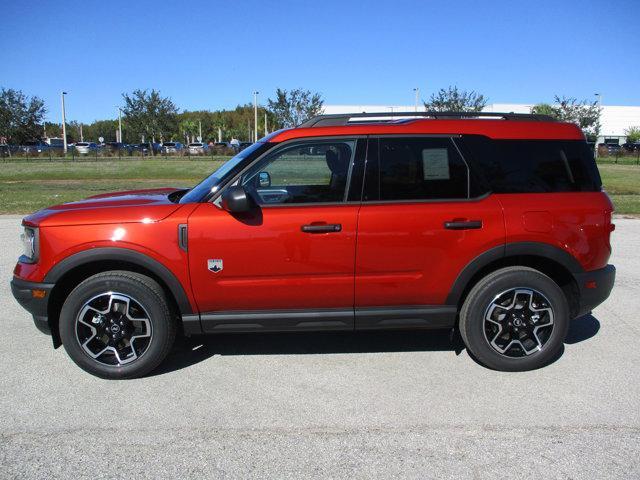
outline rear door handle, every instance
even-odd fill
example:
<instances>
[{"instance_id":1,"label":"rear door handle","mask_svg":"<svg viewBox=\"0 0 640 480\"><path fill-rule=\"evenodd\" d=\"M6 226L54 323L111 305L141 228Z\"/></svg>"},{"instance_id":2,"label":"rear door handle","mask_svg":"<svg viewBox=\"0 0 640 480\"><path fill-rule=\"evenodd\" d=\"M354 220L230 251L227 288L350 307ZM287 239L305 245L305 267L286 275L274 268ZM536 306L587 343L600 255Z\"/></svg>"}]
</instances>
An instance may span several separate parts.
<instances>
[{"instance_id":1,"label":"rear door handle","mask_svg":"<svg viewBox=\"0 0 640 480\"><path fill-rule=\"evenodd\" d=\"M450 221L444 223L444 229L459 230L474 229L478 229L482 228L482 220L471 220L469 221Z\"/></svg>"},{"instance_id":2,"label":"rear door handle","mask_svg":"<svg viewBox=\"0 0 640 480\"><path fill-rule=\"evenodd\" d=\"M305 233L332 233L339 232L343 229L341 224L309 224L301 226L301 231Z\"/></svg>"}]
</instances>

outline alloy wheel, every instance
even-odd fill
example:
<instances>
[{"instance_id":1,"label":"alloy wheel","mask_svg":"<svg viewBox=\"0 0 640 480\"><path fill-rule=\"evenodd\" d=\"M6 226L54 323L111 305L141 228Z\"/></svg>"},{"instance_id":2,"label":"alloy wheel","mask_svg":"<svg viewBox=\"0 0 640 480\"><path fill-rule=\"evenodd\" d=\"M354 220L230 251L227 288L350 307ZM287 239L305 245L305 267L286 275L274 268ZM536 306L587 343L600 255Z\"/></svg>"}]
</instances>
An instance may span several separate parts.
<instances>
[{"instance_id":1,"label":"alloy wheel","mask_svg":"<svg viewBox=\"0 0 640 480\"><path fill-rule=\"evenodd\" d=\"M554 312L548 299L541 293L530 288L519 287L510 289L501 293L494 298L485 311L483 328L486 340L496 352L504 356L517 358L531 355L543 349L550 337L554 327Z\"/></svg>"},{"instance_id":2,"label":"alloy wheel","mask_svg":"<svg viewBox=\"0 0 640 480\"><path fill-rule=\"evenodd\" d=\"M140 302L125 294L114 292L106 292L93 297L84 304L76 318L75 327L77 339L85 353L98 362L110 366L118 366L130 363L138 359L148 350L152 337L152 327L149 315Z\"/></svg>"}]
</instances>

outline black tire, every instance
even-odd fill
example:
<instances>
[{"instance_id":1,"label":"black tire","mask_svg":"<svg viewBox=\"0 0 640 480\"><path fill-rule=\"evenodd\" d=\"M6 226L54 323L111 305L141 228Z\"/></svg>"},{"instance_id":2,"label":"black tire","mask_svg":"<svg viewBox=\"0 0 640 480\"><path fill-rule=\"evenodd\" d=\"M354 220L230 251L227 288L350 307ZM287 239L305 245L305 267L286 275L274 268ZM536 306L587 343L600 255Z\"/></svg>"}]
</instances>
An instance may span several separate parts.
<instances>
[{"instance_id":1,"label":"black tire","mask_svg":"<svg viewBox=\"0 0 640 480\"><path fill-rule=\"evenodd\" d=\"M555 360L561 352L564 340L567 334L570 320L568 302L562 290L551 278L537 270L526 267L506 267L493 272L482 279L472 288L461 309L459 326L462 338L470 354L481 364L492 369L503 371L524 371L536 369L547 365ZM528 325L520 326L526 322L508 316L516 314L517 310L508 311L502 307L496 307L496 314L506 314L500 324L491 320L491 310L494 300L499 301L504 296L506 306L509 302L510 292L520 288L533 292L529 299L531 304L537 306L536 301L550 308L540 315L551 319L552 327L541 327L534 338L530 334L537 320L530 319ZM516 340L505 353L500 353L497 347L504 347ZM529 338L518 345L519 334ZM517 320L520 333L514 333L512 329L518 329L513 325ZM517 304L515 292L513 294L513 305ZM527 294L520 294L519 298L524 297L525 306ZM532 312L524 307L520 307L522 312ZM491 340L499 345L492 346ZM544 341L538 341L543 334ZM487 315L490 319L484 320ZM533 353L526 354L527 350Z\"/></svg>"},{"instance_id":2,"label":"black tire","mask_svg":"<svg viewBox=\"0 0 640 480\"><path fill-rule=\"evenodd\" d=\"M61 310L59 325L62 342L69 356L82 369L96 376L107 379L121 379L141 377L152 371L166 358L175 340L177 326L176 321L172 315L162 288L152 279L141 274L125 271L108 271L91 276L79 284L68 296ZM127 307L114 308L114 316L118 314L126 323L127 319L122 317L122 310L128 315L132 304L135 312L144 312L140 317L147 320L134 320L130 325L139 325L143 334L146 329L149 335L138 335L147 338L129 341L129 346L122 347L131 357L126 363L120 363L120 356L111 355L111 351L95 359L86 351L81 342L79 329L92 329L85 337L93 335L94 340L88 341L86 345L97 344L96 350L103 346L98 338L106 338L110 341L107 329L106 337L99 337L86 322L78 322L79 316L93 298L103 302L102 297L111 304L117 303L119 299L129 298L130 303L121 303ZM123 296L111 301L114 291ZM110 356L113 364L105 364L105 357ZM139 343L144 346L144 351L135 351ZM95 315L92 309L87 315ZM127 345L124 340L120 345ZM122 334L126 334L123 327ZM104 327L100 325L96 329Z\"/></svg>"}]
</instances>

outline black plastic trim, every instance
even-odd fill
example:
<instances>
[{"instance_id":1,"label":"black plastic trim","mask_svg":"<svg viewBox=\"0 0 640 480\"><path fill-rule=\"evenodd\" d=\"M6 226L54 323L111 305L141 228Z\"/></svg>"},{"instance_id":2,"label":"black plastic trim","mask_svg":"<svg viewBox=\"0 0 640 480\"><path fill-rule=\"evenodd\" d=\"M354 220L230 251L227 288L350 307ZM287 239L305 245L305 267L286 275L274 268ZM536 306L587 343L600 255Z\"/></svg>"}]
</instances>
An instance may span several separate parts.
<instances>
[{"instance_id":1,"label":"black plastic trim","mask_svg":"<svg viewBox=\"0 0 640 480\"><path fill-rule=\"evenodd\" d=\"M107 247L87 250L77 253L66 258L52 268L47 274L44 280L48 283L55 283L66 274L73 269L77 267L99 261L122 261L138 265L150 271L159 277L167 286L173 295L175 299L181 314L186 314L193 313L191 306L182 285L170 270L159 262L143 254L133 250L125 248L118 248Z\"/></svg>"},{"instance_id":2,"label":"black plastic trim","mask_svg":"<svg viewBox=\"0 0 640 480\"><path fill-rule=\"evenodd\" d=\"M316 310L275 310L253 311L227 311L201 314L200 319L202 327L202 333L264 331L280 332L295 331L346 330L353 330L354 322L354 314L353 309L320 309Z\"/></svg>"},{"instance_id":3,"label":"black plastic trim","mask_svg":"<svg viewBox=\"0 0 640 480\"><path fill-rule=\"evenodd\" d=\"M183 251L187 252L188 250L188 225L186 224L179 224L178 227L178 240L179 246Z\"/></svg>"},{"instance_id":4,"label":"black plastic trim","mask_svg":"<svg viewBox=\"0 0 640 480\"><path fill-rule=\"evenodd\" d=\"M52 290L55 285L50 282L44 283L32 282L21 279L14 276L10 283L13 296L21 306L31 314L43 317L47 317L47 308L51 290ZM33 298L32 293L33 289L44 290L46 293L44 298Z\"/></svg>"},{"instance_id":5,"label":"black plastic trim","mask_svg":"<svg viewBox=\"0 0 640 480\"><path fill-rule=\"evenodd\" d=\"M392 112L337 114L332 114L318 115L297 126L296 128L307 128L333 126L356 125L365 123L369 124L384 123L396 123L400 121L422 119L419 117L426 117L432 119L464 119L493 118L514 121L540 121L555 122L556 120L550 116L537 114L524 114L493 112L463 112L447 111L443 112L429 111L422 112ZM366 119L361 121L349 122L353 118L361 118ZM389 120L375 120L375 118L385 119L390 118ZM395 119L395 117L405 117Z\"/></svg>"},{"instance_id":6,"label":"black plastic trim","mask_svg":"<svg viewBox=\"0 0 640 480\"><path fill-rule=\"evenodd\" d=\"M580 299L578 311L576 317L584 315L588 313L607 299L611 292L615 281L616 271L614 265L607 265L605 268L576 274L575 277L580 293ZM595 282L596 288L586 288L587 282Z\"/></svg>"},{"instance_id":7,"label":"black plastic trim","mask_svg":"<svg viewBox=\"0 0 640 480\"><path fill-rule=\"evenodd\" d=\"M200 316L197 314L186 314L181 317L182 319L183 331L185 335L189 336L193 334L202 334L202 326L200 320Z\"/></svg>"},{"instance_id":8,"label":"black plastic trim","mask_svg":"<svg viewBox=\"0 0 640 480\"><path fill-rule=\"evenodd\" d=\"M50 283L46 283L30 282L14 276L10 283L13 296L19 304L33 316L33 320L36 328L44 334L51 335L51 330L48 318L48 303L51 291L55 285ZM32 293L34 289L46 291L44 298L33 298Z\"/></svg>"},{"instance_id":9,"label":"black plastic trim","mask_svg":"<svg viewBox=\"0 0 640 480\"><path fill-rule=\"evenodd\" d=\"M267 332L364 330L381 329L394 329L451 328L455 323L457 308L453 306L432 306L419 305L413 306L371 307L352 309L265 310L259 311L229 311L204 313L200 315L200 326L195 315L182 316L185 334L210 334L230 332L246 332L263 331Z\"/></svg>"},{"instance_id":10,"label":"black plastic trim","mask_svg":"<svg viewBox=\"0 0 640 480\"><path fill-rule=\"evenodd\" d=\"M394 307L377 307L357 308L355 311L355 330L390 329L401 329L424 328L436 329L441 328L452 328L455 324L457 309L455 306L398 306Z\"/></svg>"},{"instance_id":11,"label":"black plastic trim","mask_svg":"<svg viewBox=\"0 0 640 480\"><path fill-rule=\"evenodd\" d=\"M562 265L573 274L585 272L577 259L567 252L558 247L549 244L537 242L518 242L516 243L507 243L505 246L505 257L524 255L530 255L544 257L552 260Z\"/></svg>"},{"instance_id":12,"label":"black plastic trim","mask_svg":"<svg viewBox=\"0 0 640 480\"><path fill-rule=\"evenodd\" d=\"M457 305L469 282L477 272L494 261L509 257L520 256L537 256L552 260L562 265L575 276L585 271L580 264L572 255L558 247L548 244L536 242L517 242L497 246L490 249L479 255L470 262L459 274L454 283L446 300L446 305Z\"/></svg>"}]
</instances>

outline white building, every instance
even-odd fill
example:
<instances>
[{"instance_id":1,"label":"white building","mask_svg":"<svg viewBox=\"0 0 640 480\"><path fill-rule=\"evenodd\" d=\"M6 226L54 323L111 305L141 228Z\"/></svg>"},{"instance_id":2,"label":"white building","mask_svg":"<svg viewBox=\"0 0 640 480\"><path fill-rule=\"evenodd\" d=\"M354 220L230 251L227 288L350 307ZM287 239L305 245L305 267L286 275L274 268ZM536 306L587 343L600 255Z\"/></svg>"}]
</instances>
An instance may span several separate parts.
<instances>
[{"instance_id":1,"label":"white building","mask_svg":"<svg viewBox=\"0 0 640 480\"><path fill-rule=\"evenodd\" d=\"M613 106L603 105L601 117L601 132L596 143L616 143L623 144L626 140L625 130L631 127L640 127L640 106ZM415 105L324 105L324 114L398 112L415 112ZM519 113L530 113L534 104L525 104L497 103L488 105L482 110L488 112ZM417 108L422 112L425 108L420 104Z\"/></svg>"}]
</instances>

